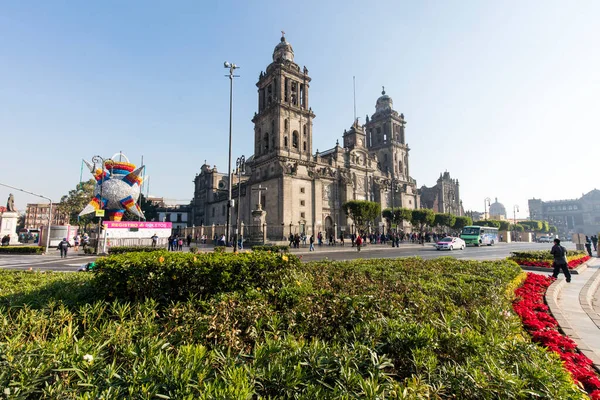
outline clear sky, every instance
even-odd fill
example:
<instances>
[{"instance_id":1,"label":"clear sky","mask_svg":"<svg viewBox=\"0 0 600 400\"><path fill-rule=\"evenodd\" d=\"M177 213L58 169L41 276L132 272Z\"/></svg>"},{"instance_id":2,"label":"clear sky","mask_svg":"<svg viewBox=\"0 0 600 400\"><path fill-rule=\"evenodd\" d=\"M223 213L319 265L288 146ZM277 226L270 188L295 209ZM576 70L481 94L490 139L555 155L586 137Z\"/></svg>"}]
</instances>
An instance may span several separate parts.
<instances>
[{"instance_id":1,"label":"clear sky","mask_svg":"<svg viewBox=\"0 0 600 400\"><path fill-rule=\"evenodd\" d=\"M205 160L226 172L230 86L222 64L226 60L241 65L234 87L234 129L233 158L253 152L253 128L250 120L257 108L256 82L260 72L266 68L283 29L295 52L295 62L308 68L312 78L310 100L315 113L313 151L331 148L353 120L352 77L356 76L357 115L372 115L382 84L408 122L406 135L410 148L410 169L419 186L432 186L445 169L460 180L464 208L483 211L484 197L498 198L512 215L513 205L520 205L518 216L527 217L527 199L534 197L546 200L576 198L600 185L596 185L598 116L600 108L600 1L557 1L335 1L114 1L88 2L58 1L3 2L0 17L0 181L57 199L78 184L82 158L90 159L95 153L108 158L121 150L136 164L144 157L150 179L149 194L186 201L193 197L193 179ZM2 206L10 192L14 192L18 209L37 198L0 187Z\"/></svg>"}]
</instances>

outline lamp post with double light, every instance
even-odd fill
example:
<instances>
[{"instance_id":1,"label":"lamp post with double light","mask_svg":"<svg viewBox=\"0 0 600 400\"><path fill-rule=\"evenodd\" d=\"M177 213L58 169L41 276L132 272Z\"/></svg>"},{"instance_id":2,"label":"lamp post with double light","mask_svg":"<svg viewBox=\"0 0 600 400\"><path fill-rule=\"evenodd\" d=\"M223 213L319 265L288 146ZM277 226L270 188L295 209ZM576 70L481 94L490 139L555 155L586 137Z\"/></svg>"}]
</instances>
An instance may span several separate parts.
<instances>
[{"instance_id":1,"label":"lamp post with double light","mask_svg":"<svg viewBox=\"0 0 600 400\"><path fill-rule=\"evenodd\" d=\"M243 155L237 158L236 163L236 167L238 179L238 191L237 214L235 235L234 246L234 252L237 252L238 248L238 241L241 240L243 241L243 236L240 237L241 233L240 225L241 203L241 176L245 169L245 156Z\"/></svg>"},{"instance_id":2,"label":"lamp post with double light","mask_svg":"<svg viewBox=\"0 0 600 400\"><path fill-rule=\"evenodd\" d=\"M230 81L230 99L229 106L230 110L229 117L229 139L228 162L228 195L227 208L226 231L226 242L229 243L230 237L231 214L232 202L232 177L231 173L232 155L232 104L233 77L239 77L239 75L234 75L234 71L240 67L234 63L224 62L224 68L229 69L229 74L224 76L229 77Z\"/></svg>"}]
</instances>

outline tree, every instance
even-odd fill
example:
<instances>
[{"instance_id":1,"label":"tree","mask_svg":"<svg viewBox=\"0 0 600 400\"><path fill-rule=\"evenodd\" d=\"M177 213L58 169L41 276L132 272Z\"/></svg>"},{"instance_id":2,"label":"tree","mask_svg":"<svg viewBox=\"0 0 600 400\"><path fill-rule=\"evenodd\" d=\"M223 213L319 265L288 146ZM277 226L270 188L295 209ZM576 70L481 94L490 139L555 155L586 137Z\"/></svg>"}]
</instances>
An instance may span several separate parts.
<instances>
[{"instance_id":1,"label":"tree","mask_svg":"<svg viewBox=\"0 0 600 400\"><path fill-rule=\"evenodd\" d=\"M552 225L550 225L548 231L551 233L557 233L558 231L557 227Z\"/></svg>"},{"instance_id":2,"label":"tree","mask_svg":"<svg viewBox=\"0 0 600 400\"><path fill-rule=\"evenodd\" d=\"M515 224L511 225L512 229L513 230L517 232L521 232L525 231L525 227L519 223L517 224Z\"/></svg>"},{"instance_id":3,"label":"tree","mask_svg":"<svg viewBox=\"0 0 600 400\"><path fill-rule=\"evenodd\" d=\"M356 200L345 202L342 206L347 216L349 216L357 227L359 231L364 231L370 222L372 222L381 215L381 208L380 204L376 202Z\"/></svg>"},{"instance_id":4,"label":"tree","mask_svg":"<svg viewBox=\"0 0 600 400\"><path fill-rule=\"evenodd\" d=\"M480 220L478 221L473 222L474 227L475 226L479 226L490 227L500 228L501 223L497 220Z\"/></svg>"},{"instance_id":5,"label":"tree","mask_svg":"<svg viewBox=\"0 0 600 400\"><path fill-rule=\"evenodd\" d=\"M462 231L462 230L465 226L469 226L473 224L473 222L471 218L466 216L459 216L455 218L455 222L452 227L454 229L458 231Z\"/></svg>"},{"instance_id":6,"label":"tree","mask_svg":"<svg viewBox=\"0 0 600 400\"><path fill-rule=\"evenodd\" d=\"M446 213L435 213L434 218L434 224L435 226L451 228L454 226L457 217L452 214Z\"/></svg>"},{"instance_id":7,"label":"tree","mask_svg":"<svg viewBox=\"0 0 600 400\"><path fill-rule=\"evenodd\" d=\"M93 197L96 183L94 179L87 180L89 181L79 183L74 190L70 190L67 195L62 196L61 200L57 207L56 211L67 215L68 222L72 225L77 225L86 229L89 224L93 222L94 218L94 214L89 214L78 218L78 215L85 207Z\"/></svg>"},{"instance_id":8,"label":"tree","mask_svg":"<svg viewBox=\"0 0 600 400\"><path fill-rule=\"evenodd\" d=\"M405 208L398 208L394 209L393 216L390 208L387 208L382 211L382 215L388 222L388 224L400 224L404 221L411 221L412 211L413 210Z\"/></svg>"},{"instance_id":9,"label":"tree","mask_svg":"<svg viewBox=\"0 0 600 400\"><path fill-rule=\"evenodd\" d=\"M510 223L511 222L503 220L498 222L500 223L499 230L504 231L508 231L510 228Z\"/></svg>"},{"instance_id":10,"label":"tree","mask_svg":"<svg viewBox=\"0 0 600 400\"><path fill-rule=\"evenodd\" d=\"M519 223L523 226L524 226L525 230L530 231L538 232L542 231L543 227L542 221L533 220L531 221L523 221Z\"/></svg>"},{"instance_id":11,"label":"tree","mask_svg":"<svg viewBox=\"0 0 600 400\"><path fill-rule=\"evenodd\" d=\"M542 225L542 227L541 231L544 232L549 232L550 227L548 221L540 221Z\"/></svg>"},{"instance_id":12,"label":"tree","mask_svg":"<svg viewBox=\"0 0 600 400\"><path fill-rule=\"evenodd\" d=\"M419 232L422 232L426 226L432 226L435 220L435 214L433 210L425 208L420 209L416 209L412 211L411 223L414 227L418 227Z\"/></svg>"},{"instance_id":13,"label":"tree","mask_svg":"<svg viewBox=\"0 0 600 400\"><path fill-rule=\"evenodd\" d=\"M142 194L140 194L141 200L138 200L142 211L144 215L145 220L150 221L157 220L158 216L157 207ZM123 216L123 220L128 221L137 221L139 217L128 211L126 211Z\"/></svg>"}]
</instances>

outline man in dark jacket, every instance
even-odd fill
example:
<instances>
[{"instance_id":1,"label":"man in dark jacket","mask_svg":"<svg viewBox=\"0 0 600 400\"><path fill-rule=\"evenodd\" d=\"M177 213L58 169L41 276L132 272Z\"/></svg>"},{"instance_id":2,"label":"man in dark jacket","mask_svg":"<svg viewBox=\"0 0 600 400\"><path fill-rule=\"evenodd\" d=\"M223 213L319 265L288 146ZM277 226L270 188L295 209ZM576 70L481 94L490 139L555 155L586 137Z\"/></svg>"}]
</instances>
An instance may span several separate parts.
<instances>
[{"instance_id":1,"label":"man in dark jacket","mask_svg":"<svg viewBox=\"0 0 600 400\"><path fill-rule=\"evenodd\" d=\"M561 269L565 275L567 283L571 281L571 275L568 269L567 258L567 251L564 247L560 245L560 241L557 237L554 241L554 245L551 250L551 253L554 257L553 268L553 272L552 277L557 278Z\"/></svg>"},{"instance_id":2,"label":"man in dark jacket","mask_svg":"<svg viewBox=\"0 0 600 400\"><path fill-rule=\"evenodd\" d=\"M67 258L67 256L68 248L71 247L71 246L65 237L58 245L58 249L60 250L61 258Z\"/></svg>"}]
</instances>

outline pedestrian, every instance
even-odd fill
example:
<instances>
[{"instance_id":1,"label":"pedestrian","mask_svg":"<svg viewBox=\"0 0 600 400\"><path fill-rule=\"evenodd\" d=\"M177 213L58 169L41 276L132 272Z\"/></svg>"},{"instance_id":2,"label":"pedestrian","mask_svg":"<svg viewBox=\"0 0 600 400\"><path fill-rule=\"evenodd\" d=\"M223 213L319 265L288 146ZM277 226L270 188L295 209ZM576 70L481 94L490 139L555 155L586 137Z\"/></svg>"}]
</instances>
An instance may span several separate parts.
<instances>
[{"instance_id":1,"label":"pedestrian","mask_svg":"<svg viewBox=\"0 0 600 400\"><path fill-rule=\"evenodd\" d=\"M192 237L191 233L189 233L186 238L188 248L189 246L190 248L191 240L192 242Z\"/></svg>"},{"instance_id":2,"label":"pedestrian","mask_svg":"<svg viewBox=\"0 0 600 400\"><path fill-rule=\"evenodd\" d=\"M560 241L557 237L554 241L554 245L551 250L551 253L554 257L553 268L553 272L552 277L556 279L559 275L561 268L568 284L571 280L571 275L568 268L567 255L567 251L564 247L560 245Z\"/></svg>"},{"instance_id":3,"label":"pedestrian","mask_svg":"<svg viewBox=\"0 0 600 400\"><path fill-rule=\"evenodd\" d=\"M594 234L591 238L592 243L594 248L594 251L597 251L598 237L595 235Z\"/></svg>"},{"instance_id":4,"label":"pedestrian","mask_svg":"<svg viewBox=\"0 0 600 400\"><path fill-rule=\"evenodd\" d=\"M589 256L591 257L592 256L592 252L591 248L592 246L592 242L590 238L586 235L585 240L585 247L587 251Z\"/></svg>"},{"instance_id":5,"label":"pedestrian","mask_svg":"<svg viewBox=\"0 0 600 400\"><path fill-rule=\"evenodd\" d=\"M84 233L82 239L82 247L85 253L85 250L88 245L89 245L90 239L89 235L85 232Z\"/></svg>"},{"instance_id":6,"label":"pedestrian","mask_svg":"<svg viewBox=\"0 0 600 400\"><path fill-rule=\"evenodd\" d=\"M221 246L225 246L227 245L225 236L223 233L219 241L219 245Z\"/></svg>"},{"instance_id":7,"label":"pedestrian","mask_svg":"<svg viewBox=\"0 0 600 400\"><path fill-rule=\"evenodd\" d=\"M359 252L361 251L361 247L363 240L361 236L359 235L358 235L355 241L358 253Z\"/></svg>"},{"instance_id":8,"label":"pedestrian","mask_svg":"<svg viewBox=\"0 0 600 400\"><path fill-rule=\"evenodd\" d=\"M177 242L179 252L180 251L184 250L183 249L183 238L179 238Z\"/></svg>"},{"instance_id":9,"label":"pedestrian","mask_svg":"<svg viewBox=\"0 0 600 400\"><path fill-rule=\"evenodd\" d=\"M313 251L315 250L314 245L314 240L315 242L314 236L312 233L309 239L309 251Z\"/></svg>"},{"instance_id":10,"label":"pedestrian","mask_svg":"<svg viewBox=\"0 0 600 400\"><path fill-rule=\"evenodd\" d=\"M158 237L155 232L152 237L151 235L152 245L152 247L156 247L157 245Z\"/></svg>"},{"instance_id":11,"label":"pedestrian","mask_svg":"<svg viewBox=\"0 0 600 400\"><path fill-rule=\"evenodd\" d=\"M168 238L168 251L172 251L173 249L173 235L170 235Z\"/></svg>"},{"instance_id":12,"label":"pedestrian","mask_svg":"<svg viewBox=\"0 0 600 400\"><path fill-rule=\"evenodd\" d=\"M58 248L60 251L61 258L67 258L67 256L68 248L72 246L70 244L67 240L67 238L63 238L63 240L58 244Z\"/></svg>"},{"instance_id":13,"label":"pedestrian","mask_svg":"<svg viewBox=\"0 0 600 400\"><path fill-rule=\"evenodd\" d=\"M78 252L80 243L81 238L78 233L74 236L74 251Z\"/></svg>"}]
</instances>

